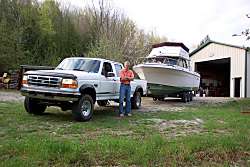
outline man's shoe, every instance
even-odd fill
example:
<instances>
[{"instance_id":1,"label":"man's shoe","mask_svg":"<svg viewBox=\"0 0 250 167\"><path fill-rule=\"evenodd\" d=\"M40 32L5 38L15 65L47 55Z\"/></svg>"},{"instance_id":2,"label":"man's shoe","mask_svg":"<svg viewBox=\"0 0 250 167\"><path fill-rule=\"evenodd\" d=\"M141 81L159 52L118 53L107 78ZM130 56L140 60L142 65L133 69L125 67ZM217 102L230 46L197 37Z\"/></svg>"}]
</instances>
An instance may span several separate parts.
<instances>
[{"instance_id":1,"label":"man's shoe","mask_svg":"<svg viewBox=\"0 0 250 167\"><path fill-rule=\"evenodd\" d=\"M130 117L133 115L130 113L128 113L127 116Z\"/></svg>"},{"instance_id":2,"label":"man's shoe","mask_svg":"<svg viewBox=\"0 0 250 167\"><path fill-rule=\"evenodd\" d=\"M123 117L124 117L124 114L121 114L118 116Z\"/></svg>"}]
</instances>

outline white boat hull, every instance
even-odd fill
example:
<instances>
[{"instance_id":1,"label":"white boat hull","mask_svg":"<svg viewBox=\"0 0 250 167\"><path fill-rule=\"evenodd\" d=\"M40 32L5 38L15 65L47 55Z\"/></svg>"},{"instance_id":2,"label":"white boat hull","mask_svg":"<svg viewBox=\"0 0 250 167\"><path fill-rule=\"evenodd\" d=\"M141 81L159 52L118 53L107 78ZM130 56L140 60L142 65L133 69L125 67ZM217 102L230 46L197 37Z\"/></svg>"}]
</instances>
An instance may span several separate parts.
<instances>
[{"instance_id":1,"label":"white boat hull","mask_svg":"<svg viewBox=\"0 0 250 167\"><path fill-rule=\"evenodd\" d=\"M143 79L147 80L149 88L149 91L154 95L165 95L179 93L185 91L197 90L199 88L200 80L200 76L198 73L191 71L188 69L177 66L173 66L164 64L153 63L150 63L146 64L140 64L136 66L133 67L134 71L138 74L141 79Z\"/></svg>"}]
</instances>

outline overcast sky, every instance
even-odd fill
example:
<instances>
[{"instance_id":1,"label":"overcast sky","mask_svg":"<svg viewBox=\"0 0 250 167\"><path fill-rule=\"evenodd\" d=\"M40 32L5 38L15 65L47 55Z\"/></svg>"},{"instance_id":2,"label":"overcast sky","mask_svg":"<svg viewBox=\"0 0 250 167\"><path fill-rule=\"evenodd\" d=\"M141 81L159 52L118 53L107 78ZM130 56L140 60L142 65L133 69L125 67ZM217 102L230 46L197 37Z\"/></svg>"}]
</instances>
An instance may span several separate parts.
<instances>
[{"instance_id":1,"label":"overcast sky","mask_svg":"<svg viewBox=\"0 0 250 167\"><path fill-rule=\"evenodd\" d=\"M202 39L207 35L209 35L211 40L242 46L250 46L250 40L247 42L245 37L232 37L232 34L239 33L246 28L250 28L250 18L246 18L246 14L250 13L250 0L113 0L114 6L122 10L129 17L136 22L139 28L149 31L153 30L159 34L167 37L169 41L183 42L186 45L192 50L194 45L199 44ZM72 6L83 7L92 0L58 0L58 1L70 3Z\"/></svg>"}]
</instances>

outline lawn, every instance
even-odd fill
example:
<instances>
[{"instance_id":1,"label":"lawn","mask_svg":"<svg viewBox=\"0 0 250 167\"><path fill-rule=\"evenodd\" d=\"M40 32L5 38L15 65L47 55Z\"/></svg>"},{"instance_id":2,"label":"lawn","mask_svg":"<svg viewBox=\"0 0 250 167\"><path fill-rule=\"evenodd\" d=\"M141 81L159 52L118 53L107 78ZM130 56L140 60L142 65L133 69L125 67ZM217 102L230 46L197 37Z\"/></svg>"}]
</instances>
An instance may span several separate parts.
<instances>
[{"instance_id":1,"label":"lawn","mask_svg":"<svg viewBox=\"0 0 250 167\"><path fill-rule=\"evenodd\" d=\"M134 112L133 117L120 119L115 115L117 115L112 108L96 111L92 120L88 122L74 122L70 112L63 112L56 108L50 107L43 116L28 115L25 111L22 103L0 102L0 166L89 166L250 166L250 113L250 99L234 101L225 104L217 105L190 106L180 111Z\"/></svg>"}]
</instances>

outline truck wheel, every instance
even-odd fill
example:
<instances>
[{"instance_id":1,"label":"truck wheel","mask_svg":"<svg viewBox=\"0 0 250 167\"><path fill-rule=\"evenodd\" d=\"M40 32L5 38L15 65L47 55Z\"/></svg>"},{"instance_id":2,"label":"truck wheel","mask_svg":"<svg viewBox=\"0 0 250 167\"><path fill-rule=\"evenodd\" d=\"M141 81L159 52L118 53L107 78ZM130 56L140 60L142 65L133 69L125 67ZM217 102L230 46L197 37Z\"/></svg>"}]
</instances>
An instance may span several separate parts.
<instances>
[{"instance_id":1,"label":"truck wheel","mask_svg":"<svg viewBox=\"0 0 250 167\"><path fill-rule=\"evenodd\" d=\"M108 100L98 100L97 103L99 106L106 106L108 104Z\"/></svg>"},{"instance_id":2,"label":"truck wheel","mask_svg":"<svg viewBox=\"0 0 250 167\"><path fill-rule=\"evenodd\" d=\"M185 91L182 95L182 102L186 103L188 100L188 96L186 92Z\"/></svg>"},{"instance_id":3,"label":"truck wheel","mask_svg":"<svg viewBox=\"0 0 250 167\"><path fill-rule=\"evenodd\" d=\"M131 99L131 103L132 109L139 109L141 106L141 96L140 92L135 92L132 98Z\"/></svg>"},{"instance_id":4,"label":"truck wheel","mask_svg":"<svg viewBox=\"0 0 250 167\"><path fill-rule=\"evenodd\" d=\"M191 100L191 95L188 91L186 94L187 94L187 102L190 102Z\"/></svg>"},{"instance_id":5,"label":"truck wheel","mask_svg":"<svg viewBox=\"0 0 250 167\"><path fill-rule=\"evenodd\" d=\"M33 99L28 97L25 97L24 104L24 106L26 110L28 113L38 115L42 115L46 109L47 106L44 104L39 103L39 101Z\"/></svg>"},{"instance_id":6,"label":"truck wheel","mask_svg":"<svg viewBox=\"0 0 250 167\"><path fill-rule=\"evenodd\" d=\"M94 103L92 97L90 95L86 95L87 94L83 95L77 102L74 103L72 111L73 117L76 121L87 121L91 119L93 114L94 107Z\"/></svg>"},{"instance_id":7,"label":"truck wheel","mask_svg":"<svg viewBox=\"0 0 250 167\"><path fill-rule=\"evenodd\" d=\"M194 93L190 92L190 101L193 101L193 94Z\"/></svg>"}]
</instances>

